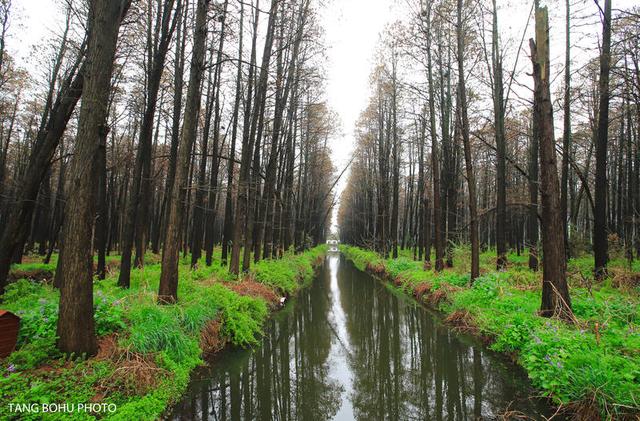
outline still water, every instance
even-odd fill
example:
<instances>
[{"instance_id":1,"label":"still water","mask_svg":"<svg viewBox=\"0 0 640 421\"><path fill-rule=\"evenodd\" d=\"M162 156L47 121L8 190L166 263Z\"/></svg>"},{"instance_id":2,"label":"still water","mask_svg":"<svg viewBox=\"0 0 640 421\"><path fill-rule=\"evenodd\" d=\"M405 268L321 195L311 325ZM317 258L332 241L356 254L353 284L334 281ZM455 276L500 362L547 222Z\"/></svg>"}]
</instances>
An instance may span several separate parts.
<instances>
[{"instance_id":1,"label":"still water","mask_svg":"<svg viewBox=\"0 0 640 421\"><path fill-rule=\"evenodd\" d=\"M329 256L312 285L304 290L281 311L268 321L260 346L247 350L226 351L194 375L188 391L169 418L177 420L272 420L384 420L458 420L491 419L510 409L537 419L550 412L544 401L529 397L535 394L521 370L470 338L459 335L442 325L437 315L356 269L352 264L337 255Z\"/></svg>"}]
</instances>

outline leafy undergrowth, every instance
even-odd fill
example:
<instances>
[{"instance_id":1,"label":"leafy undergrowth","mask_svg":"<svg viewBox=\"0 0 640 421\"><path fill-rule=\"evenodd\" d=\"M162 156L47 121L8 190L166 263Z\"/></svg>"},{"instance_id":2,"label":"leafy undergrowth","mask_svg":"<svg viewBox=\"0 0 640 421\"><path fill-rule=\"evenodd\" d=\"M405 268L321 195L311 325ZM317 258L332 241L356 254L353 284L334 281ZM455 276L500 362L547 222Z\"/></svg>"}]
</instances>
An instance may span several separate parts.
<instances>
[{"instance_id":1,"label":"leafy undergrowth","mask_svg":"<svg viewBox=\"0 0 640 421\"><path fill-rule=\"evenodd\" d=\"M86 419L103 418L117 420L156 419L181 396L188 383L190 371L202 363L202 354L218 351L227 343L239 346L249 346L258 343L263 323L273 305L274 297L293 293L313 276L313 265L318 264L326 249L321 246L300 255L286 254L283 259L259 262L244 279L234 280L217 258L209 268L203 264L196 270L190 270L187 258L180 261L178 303L174 305L157 305L156 300L161 267L157 256L149 255L144 268L132 270L131 287L128 291L117 287L117 257L109 257L107 279L94 284L95 318L100 350L96 357L85 359L64 357L55 348L59 293L46 282L22 279L9 285L0 305L22 317L17 350L7 358L0 361L0 419ZM92 403L104 404L102 412L9 413L9 404ZM55 266L29 262L13 267L14 272L24 271L53 270Z\"/></svg>"},{"instance_id":2,"label":"leafy undergrowth","mask_svg":"<svg viewBox=\"0 0 640 421\"><path fill-rule=\"evenodd\" d=\"M394 283L419 299L433 305L448 315L447 321L457 328L485 338L494 350L512 355L526 370L534 385L559 404L583 411L594 411L607 419L640 414L640 287L637 263L629 269L623 260L613 260L610 265L611 278L601 283L593 284L591 272L594 262L589 256L570 261L569 266L571 299L576 321L575 325L537 316L541 294L541 274L528 270L526 256L509 256L509 268L502 272L495 272L495 254L485 253L481 256L482 275L469 287L468 260L463 250L456 250L455 267L437 274L432 270L424 270L422 262L413 261L410 252L404 251L398 259L383 259L374 252L353 247L341 246L342 252L361 270L366 270Z\"/></svg>"}]
</instances>

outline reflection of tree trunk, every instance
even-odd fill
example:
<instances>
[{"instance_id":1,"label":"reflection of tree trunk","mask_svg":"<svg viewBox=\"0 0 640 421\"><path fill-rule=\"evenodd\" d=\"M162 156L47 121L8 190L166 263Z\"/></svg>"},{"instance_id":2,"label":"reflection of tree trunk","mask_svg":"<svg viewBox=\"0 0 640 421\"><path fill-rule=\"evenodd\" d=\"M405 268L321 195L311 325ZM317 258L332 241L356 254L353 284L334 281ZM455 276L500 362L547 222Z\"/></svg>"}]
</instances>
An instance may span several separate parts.
<instances>
[{"instance_id":1,"label":"reflection of tree trunk","mask_svg":"<svg viewBox=\"0 0 640 421\"><path fill-rule=\"evenodd\" d=\"M230 386L229 390L230 410L230 420L236 420L240 419L242 400L242 396L240 390L240 376L245 373L239 374L235 372L230 372Z\"/></svg>"},{"instance_id":2,"label":"reflection of tree trunk","mask_svg":"<svg viewBox=\"0 0 640 421\"><path fill-rule=\"evenodd\" d=\"M249 420L254 418L252 410L255 405L253 401L253 396L250 385L250 382L253 383L252 379L249 378L251 371L249 369L249 360L247 360L243 370L244 375L242 377L242 386L244 406L244 419ZM251 362L255 365L255 360Z\"/></svg>"},{"instance_id":3,"label":"reflection of tree trunk","mask_svg":"<svg viewBox=\"0 0 640 421\"><path fill-rule=\"evenodd\" d=\"M474 394L474 419L482 419L482 392L484 383L483 379L482 366L482 355L480 350L477 346L473 346L473 372Z\"/></svg>"},{"instance_id":4,"label":"reflection of tree trunk","mask_svg":"<svg viewBox=\"0 0 640 421\"><path fill-rule=\"evenodd\" d=\"M450 356L446 354L446 346L441 345L441 342L447 336L436 333L432 336L433 342L433 348L435 348L435 357L433 361L434 369L435 373L434 377L435 387L435 404L434 408L435 412L435 419L438 421L442 421L443 417L443 372L444 364L440 364L441 361L447 361Z\"/></svg>"},{"instance_id":5,"label":"reflection of tree trunk","mask_svg":"<svg viewBox=\"0 0 640 421\"><path fill-rule=\"evenodd\" d=\"M200 414L210 414L209 405L209 392L208 388L202 388L201 393L201 398L200 402L201 404L199 410ZM220 390L222 391L221 396L222 403L221 407L226 409L225 401L226 395L226 391L224 385L224 376L223 378L223 382L220 386Z\"/></svg>"}]
</instances>

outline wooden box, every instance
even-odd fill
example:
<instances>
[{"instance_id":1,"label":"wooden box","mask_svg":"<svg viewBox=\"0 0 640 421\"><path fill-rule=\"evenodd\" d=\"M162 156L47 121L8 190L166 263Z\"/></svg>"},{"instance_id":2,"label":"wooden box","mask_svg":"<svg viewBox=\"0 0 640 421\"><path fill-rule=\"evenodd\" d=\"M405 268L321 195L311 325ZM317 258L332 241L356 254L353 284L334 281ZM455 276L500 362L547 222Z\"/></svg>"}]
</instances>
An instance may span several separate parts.
<instances>
[{"instance_id":1,"label":"wooden box","mask_svg":"<svg viewBox=\"0 0 640 421\"><path fill-rule=\"evenodd\" d=\"M20 321L20 318L11 312L4 310L0 310L0 358L7 357L14 350L17 341Z\"/></svg>"}]
</instances>

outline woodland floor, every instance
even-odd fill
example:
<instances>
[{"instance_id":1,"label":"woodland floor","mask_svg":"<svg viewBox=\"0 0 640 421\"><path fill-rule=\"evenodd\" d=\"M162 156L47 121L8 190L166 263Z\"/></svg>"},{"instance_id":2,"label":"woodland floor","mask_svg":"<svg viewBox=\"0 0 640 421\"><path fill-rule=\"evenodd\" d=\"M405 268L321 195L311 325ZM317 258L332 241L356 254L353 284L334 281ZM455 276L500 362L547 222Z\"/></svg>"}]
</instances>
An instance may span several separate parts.
<instances>
[{"instance_id":1,"label":"woodland floor","mask_svg":"<svg viewBox=\"0 0 640 421\"><path fill-rule=\"evenodd\" d=\"M257 342L262 326L270 311L276 309L282 296L294 293L302 284L311 280L325 248L321 246L300 255L287 255L281 260L263 261L253 266L251 273L240 280L233 280L216 255L212 266L201 265L197 270L190 270L187 259L181 259L178 304L160 306L156 302L160 270L160 256L147 255L145 268L132 270L131 288L126 290L116 287L119 256L108 257L108 278L94 283L95 322L99 343L99 355L88 359L65 358L56 350L55 339L59 294L50 284L56 266L57 256L47 265L40 263L41 257L26 257L25 263L12 267L14 281L8 288L0 305L22 317L17 350L7 358L0 361L0 419L93 419L94 415L115 420L156 420L185 391L191 370L203 363L203 356L220 350L227 344L246 346ZM9 403L65 403L116 404L116 412L84 413L9 413Z\"/></svg>"},{"instance_id":2,"label":"woodland floor","mask_svg":"<svg viewBox=\"0 0 640 421\"><path fill-rule=\"evenodd\" d=\"M398 288L445 313L447 322L456 329L482 338L493 350L509 354L526 370L533 384L563 409L584 419L636 419L640 414L640 262L635 261L630 268L625 259L613 259L610 263L610 278L600 283L594 283L592 274L593 260L591 256L572 259L568 266L571 299L575 318L574 324L537 316L541 298L541 272L532 272L528 267L528 256L511 254L507 270L500 272L495 271L495 251L481 254L481 276L470 287L468 274L470 255L462 247L455 250L454 266L437 275L432 269L424 270L423 262L414 261L412 250L402 250L398 259L383 259L374 252L353 247L341 246L343 253L359 268L391 282Z\"/></svg>"}]
</instances>

